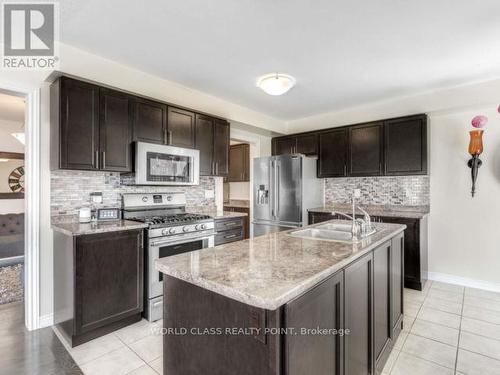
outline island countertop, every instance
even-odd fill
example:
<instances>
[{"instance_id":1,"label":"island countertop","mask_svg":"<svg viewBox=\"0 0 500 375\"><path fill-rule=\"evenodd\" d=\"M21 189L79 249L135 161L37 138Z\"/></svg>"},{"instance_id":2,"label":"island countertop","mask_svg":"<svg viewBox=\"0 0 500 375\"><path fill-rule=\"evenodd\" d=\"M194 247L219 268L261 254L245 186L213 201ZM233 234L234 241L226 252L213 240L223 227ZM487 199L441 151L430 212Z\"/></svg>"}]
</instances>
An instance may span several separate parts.
<instances>
[{"instance_id":1,"label":"island countertop","mask_svg":"<svg viewBox=\"0 0 500 375\"><path fill-rule=\"evenodd\" d=\"M249 305L264 309L273 310L285 304L336 272L403 231L407 226L397 224L375 223L378 232L356 244L305 239L290 236L288 231L269 234L254 238L159 259L155 264L156 269L168 275Z\"/></svg>"}]
</instances>

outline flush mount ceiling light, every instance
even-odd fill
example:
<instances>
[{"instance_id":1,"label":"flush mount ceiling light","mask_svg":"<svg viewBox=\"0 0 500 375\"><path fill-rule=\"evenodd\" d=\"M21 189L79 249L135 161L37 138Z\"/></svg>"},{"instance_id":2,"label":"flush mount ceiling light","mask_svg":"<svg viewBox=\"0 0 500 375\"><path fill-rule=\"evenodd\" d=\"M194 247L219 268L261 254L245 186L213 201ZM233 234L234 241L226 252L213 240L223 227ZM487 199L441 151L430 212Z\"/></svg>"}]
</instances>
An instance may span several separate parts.
<instances>
[{"instance_id":1,"label":"flush mount ceiling light","mask_svg":"<svg viewBox=\"0 0 500 375\"><path fill-rule=\"evenodd\" d=\"M274 96L281 95L287 92L294 86L296 82L295 78L287 74L281 73L273 73L258 77L256 85L268 94Z\"/></svg>"}]
</instances>

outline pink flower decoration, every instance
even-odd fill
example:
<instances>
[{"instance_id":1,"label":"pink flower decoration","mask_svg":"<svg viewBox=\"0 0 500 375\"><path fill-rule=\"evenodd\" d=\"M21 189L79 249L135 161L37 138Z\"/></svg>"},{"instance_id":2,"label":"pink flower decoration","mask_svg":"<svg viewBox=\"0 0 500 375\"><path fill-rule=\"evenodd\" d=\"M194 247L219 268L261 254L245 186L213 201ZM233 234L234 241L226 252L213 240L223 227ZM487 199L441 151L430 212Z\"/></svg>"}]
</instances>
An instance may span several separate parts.
<instances>
[{"instance_id":1,"label":"pink flower decoration","mask_svg":"<svg viewBox=\"0 0 500 375\"><path fill-rule=\"evenodd\" d=\"M497 110L498 110L498 113L500 113L500 104Z\"/></svg>"},{"instance_id":2,"label":"pink flower decoration","mask_svg":"<svg viewBox=\"0 0 500 375\"><path fill-rule=\"evenodd\" d=\"M487 125L488 120L487 116L479 115L473 118L471 122L472 126L476 128L482 128Z\"/></svg>"}]
</instances>

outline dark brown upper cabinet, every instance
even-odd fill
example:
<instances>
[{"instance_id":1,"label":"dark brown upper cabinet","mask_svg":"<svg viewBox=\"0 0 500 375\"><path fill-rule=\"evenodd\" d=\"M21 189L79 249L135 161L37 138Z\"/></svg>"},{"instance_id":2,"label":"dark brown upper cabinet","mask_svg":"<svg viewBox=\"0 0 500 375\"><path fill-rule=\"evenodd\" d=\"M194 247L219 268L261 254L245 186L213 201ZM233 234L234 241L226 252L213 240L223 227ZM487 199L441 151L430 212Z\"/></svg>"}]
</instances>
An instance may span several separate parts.
<instances>
[{"instance_id":1,"label":"dark brown upper cabinet","mask_svg":"<svg viewBox=\"0 0 500 375\"><path fill-rule=\"evenodd\" d=\"M99 170L99 86L67 78L63 76L51 85L51 169Z\"/></svg>"},{"instance_id":2,"label":"dark brown upper cabinet","mask_svg":"<svg viewBox=\"0 0 500 375\"><path fill-rule=\"evenodd\" d=\"M165 144L167 140L167 127L166 123L167 117L167 106L164 104L149 100L135 97L133 101L133 140L138 141L152 143Z\"/></svg>"},{"instance_id":3,"label":"dark brown upper cabinet","mask_svg":"<svg viewBox=\"0 0 500 375\"><path fill-rule=\"evenodd\" d=\"M214 159L215 171L214 175L224 177L228 176L229 172L229 155L230 133L230 127L228 122L224 120L218 119L214 119Z\"/></svg>"},{"instance_id":4,"label":"dark brown upper cabinet","mask_svg":"<svg viewBox=\"0 0 500 375\"><path fill-rule=\"evenodd\" d=\"M296 148L295 153L303 154L308 156L313 155L317 155L318 141L316 132L309 134L304 134L296 136Z\"/></svg>"},{"instance_id":5,"label":"dark brown upper cabinet","mask_svg":"<svg viewBox=\"0 0 500 375\"><path fill-rule=\"evenodd\" d=\"M226 177L229 173L229 147L230 125L226 120L182 109L160 102L132 95L119 90L114 90L64 76L57 79L51 86L50 92L51 144L51 169L98 170L125 172L133 172L133 142L137 141L200 149L200 174L205 175Z\"/></svg>"},{"instance_id":6,"label":"dark brown upper cabinet","mask_svg":"<svg viewBox=\"0 0 500 375\"><path fill-rule=\"evenodd\" d=\"M244 182L249 181L250 160L250 148L249 144L238 144L230 146L229 157L229 182Z\"/></svg>"},{"instance_id":7,"label":"dark brown upper cabinet","mask_svg":"<svg viewBox=\"0 0 500 375\"><path fill-rule=\"evenodd\" d=\"M272 154L275 155L290 154L294 153L294 150L296 145L296 141L295 137L284 137L280 138L277 138L273 139L272 150Z\"/></svg>"},{"instance_id":8,"label":"dark brown upper cabinet","mask_svg":"<svg viewBox=\"0 0 500 375\"><path fill-rule=\"evenodd\" d=\"M318 152L319 156L317 164L317 174L318 178L335 177L343 177L347 176L348 148L348 130L344 128L320 132L318 135Z\"/></svg>"},{"instance_id":9,"label":"dark brown upper cabinet","mask_svg":"<svg viewBox=\"0 0 500 375\"><path fill-rule=\"evenodd\" d=\"M99 162L101 170L124 172L132 172L132 148L131 144L132 124L131 122L132 100L129 95L117 91L101 88L100 91L100 124L99 141L100 147Z\"/></svg>"},{"instance_id":10,"label":"dark brown upper cabinet","mask_svg":"<svg viewBox=\"0 0 500 375\"><path fill-rule=\"evenodd\" d=\"M415 116L395 119L385 121L385 175L416 175L427 174L427 115L419 115Z\"/></svg>"},{"instance_id":11,"label":"dark brown upper cabinet","mask_svg":"<svg viewBox=\"0 0 500 375\"><path fill-rule=\"evenodd\" d=\"M291 136L287 136L283 137L273 138L272 143L272 155L292 154L297 153L303 154L309 156L317 154L317 143L318 141L316 133L307 133Z\"/></svg>"},{"instance_id":12,"label":"dark brown upper cabinet","mask_svg":"<svg viewBox=\"0 0 500 375\"><path fill-rule=\"evenodd\" d=\"M180 147L193 148L195 147L195 113L193 112L173 107L168 107L167 134L168 144Z\"/></svg>"},{"instance_id":13,"label":"dark brown upper cabinet","mask_svg":"<svg viewBox=\"0 0 500 375\"><path fill-rule=\"evenodd\" d=\"M213 161L214 149L214 127L212 117L196 114L195 139L195 146L200 152L200 175L210 176L215 174L215 169Z\"/></svg>"},{"instance_id":14,"label":"dark brown upper cabinet","mask_svg":"<svg viewBox=\"0 0 500 375\"><path fill-rule=\"evenodd\" d=\"M99 87L95 85L65 77L60 77L51 87L51 125L53 137L51 155L51 168L56 169L91 170L101 170L123 172L132 172L131 145L131 97L124 93Z\"/></svg>"},{"instance_id":15,"label":"dark brown upper cabinet","mask_svg":"<svg viewBox=\"0 0 500 375\"><path fill-rule=\"evenodd\" d=\"M349 176L378 176L383 174L383 123L372 123L349 127L349 165L348 172Z\"/></svg>"},{"instance_id":16,"label":"dark brown upper cabinet","mask_svg":"<svg viewBox=\"0 0 500 375\"><path fill-rule=\"evenodd\" d=\"M200 175L209 176L227 176L229 169L228 165L229 155L229 124L225 121L217 119L201 114L196 114L195 121L195 148L200 151Z\"/></svg>"}]
</instances>

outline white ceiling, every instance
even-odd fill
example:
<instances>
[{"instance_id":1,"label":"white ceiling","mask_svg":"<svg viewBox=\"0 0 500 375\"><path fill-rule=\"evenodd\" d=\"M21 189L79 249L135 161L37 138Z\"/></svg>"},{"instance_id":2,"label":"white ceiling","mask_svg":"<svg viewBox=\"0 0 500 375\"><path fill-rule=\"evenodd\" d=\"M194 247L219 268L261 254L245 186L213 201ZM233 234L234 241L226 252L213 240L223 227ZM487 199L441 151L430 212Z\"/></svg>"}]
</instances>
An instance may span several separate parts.
<instances>
[{"instance_id":1,"label":"white ceiling","mask_svg":"<svg viewBox=\"0 0 500 375\"><path fill-rule=\"evenodd\" d=\"M172 1L154 0L144 2L115 0L66 0L61 2L61 39L65 43L250 108L282 120L292 120L389 98L500 77L500 0L465 1L447 0L424 0L416 1L394 0L314 0L219 0L215 1L189 0ZM298 85L282 97L268 96L254 86L257 76L274 71L286 72L296 77Z\"/></svg>"}]
</instances>

